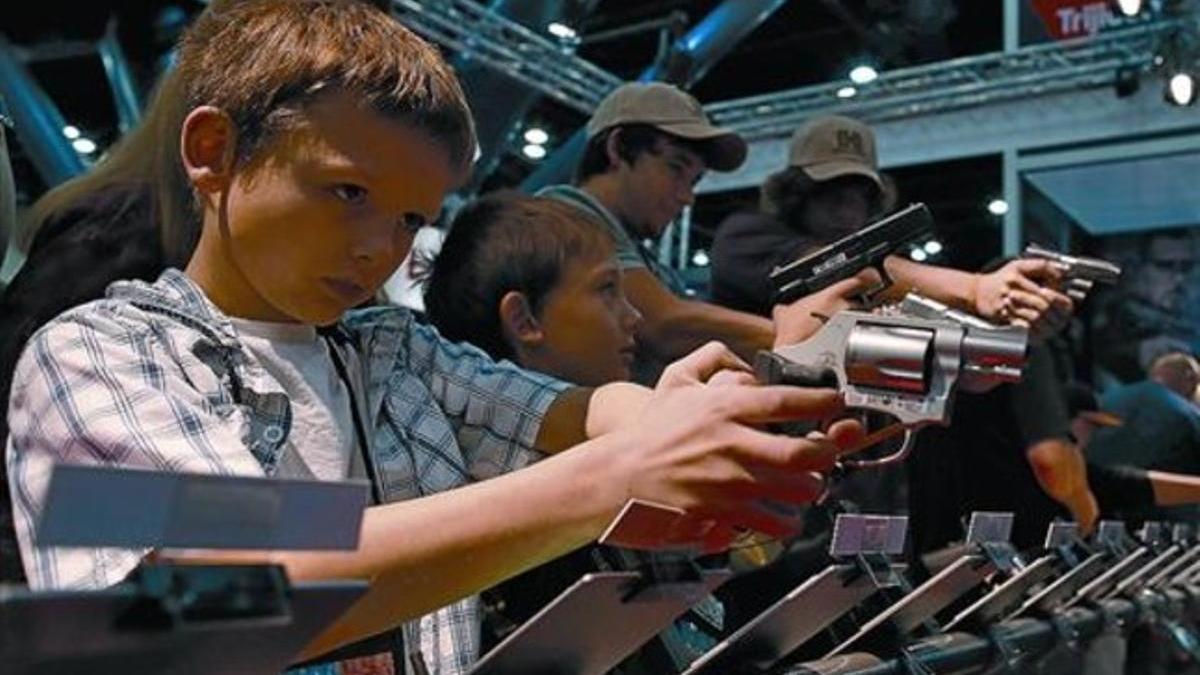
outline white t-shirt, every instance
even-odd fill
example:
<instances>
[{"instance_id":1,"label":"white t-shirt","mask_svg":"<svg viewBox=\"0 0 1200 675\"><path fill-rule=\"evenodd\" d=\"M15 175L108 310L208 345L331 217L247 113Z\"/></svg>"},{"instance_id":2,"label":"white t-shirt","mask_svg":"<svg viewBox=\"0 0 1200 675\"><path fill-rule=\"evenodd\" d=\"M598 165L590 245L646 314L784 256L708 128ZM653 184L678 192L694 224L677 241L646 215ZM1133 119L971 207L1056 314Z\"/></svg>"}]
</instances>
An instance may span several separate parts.
<instances>
[{"instance_id":1,"label":"white t-shirt","mask_svg":"<svg viewBox=\"0 0 1200 675\"><path fill-rule=\"evenodd\" d=\"M314 326L231 319L242 343L283 387L290 399L292 416L291 429L275 475L282 478L314 478L333 481L362 475L362 459L359 455L350 400L351 393L337 372L327 341L318 335ZM346 363L347 373L356 373L358 363Z\"/></svg>"}]
</instances>

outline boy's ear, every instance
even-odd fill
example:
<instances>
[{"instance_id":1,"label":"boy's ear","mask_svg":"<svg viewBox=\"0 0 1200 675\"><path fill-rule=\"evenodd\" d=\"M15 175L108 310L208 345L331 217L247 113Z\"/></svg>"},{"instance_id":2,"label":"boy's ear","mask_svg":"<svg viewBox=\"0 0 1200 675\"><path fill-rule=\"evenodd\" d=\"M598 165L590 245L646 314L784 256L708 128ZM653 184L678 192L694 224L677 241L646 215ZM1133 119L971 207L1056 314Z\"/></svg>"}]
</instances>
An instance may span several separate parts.
<instances>
[{"instance_id":1,"label":"boy's ear","mask_svg":"<svg viewBox=\"0 0 1200 675\"><path fill-rule=\"evenodd\" d=\"M605 140L605 152L608 163L608 168L612 169L620 166L623 161L619 151L619 146L620 138L623 133L622 128L615 128L608 136Z\"/></svg>"},{"instance_id":2,"label":"boy's ear","mask_svg":"<svg viewBox=\"0 0 1200 675\"><path fill-rule=\"evenodd\" d=\"M228 186L233 172L237 131L230 117L223 111L212 106L200 106L190 112L184 121L181 130L181 158L190 182L198 190L205 193L216 193Z\"/></svg>"},{"instance_id":3,"label":"boy's ear","mask_svg":"<svg viewBox=\"0 0 1200 675\"><path fill-rule=\"evenodd\" d=\"M545 338L544 330L535 316L528 300L524 294L518 291L509 291L502 296L499 305L500 320L505 339L517 350L524 348L531 348L540 345Z\"/></svg>"}]
</instances>

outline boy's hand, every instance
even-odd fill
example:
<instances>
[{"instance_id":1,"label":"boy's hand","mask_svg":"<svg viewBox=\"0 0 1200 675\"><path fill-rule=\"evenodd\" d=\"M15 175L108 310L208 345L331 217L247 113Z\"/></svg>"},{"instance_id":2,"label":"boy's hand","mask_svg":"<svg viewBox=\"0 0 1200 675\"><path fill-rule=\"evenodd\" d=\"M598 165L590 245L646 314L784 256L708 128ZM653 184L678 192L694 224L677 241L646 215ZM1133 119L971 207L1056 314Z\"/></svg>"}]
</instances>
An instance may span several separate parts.
<instances>
[{"instance_id":1,"label":"boy's hand","mask_svg":"<svg viewBox=\"0 0 1200 675\"><path fill-rule=\"evenodd\" d=\"M825 319L842 310L856 307L855 299L883 282L877 271L868 268L849 278L836 283L816 293L801 298L788 305L775 305L772 313L775 329L775 347L802 342L820 330Z\"/></svg>"},{"instance_id":2,"label":"boy's hand","mask_svg":"<svg viewBox=\"0 0 1200 675\"><path fill-rule=\"evenodd\" d=\"M827 433L795 438L769 433L756 427L772 422L825 419L843 409L839 393L833 390L747 384L740 379L746 365L720 344L709 344L666 369L639 423L621 432L624 446L639 448L639 452L621 453L619 459L627 496L683 510L693 522L706 524L693 529L708 551L728 543L737 528L752 529L777 538L796 533L795 523L760 505L762 500L799 504L811 502L825 490L821 473L831 469L835 460L862 437L864 431L856 421L838 422Z\"/></svg>"},{"instance_id":3,"label":"boy's hand","mask_svg":"<svg viewBox=\"0 0 1200 675\"><path fill-rule=\"evenodd\" d=\"M655 392L660 392L679 387L710 383L726 383L732 380L746 382L741 376L750 375L749 383L753 382L752 368L724 344L717 341L710 341L686 356L668 365L663 371L655 387Z\"/></svg>"},{"instance_id":4,"label":"boy's hand","mask_svg":"<svg viewBox=\"0 0 1200 675\"><path fill-rule=\"evenodd\" d=\"M979 275L976 280L974 310L982 317L1001 323L1010 323L1027 327L1034 337L1044 339L1060 331L1069 323L1074 306L1072 301L1068 296L1053 289L1061 279L1061 270L1049 260L1020 259L1010 262L994 272Z\"/></svg>"}]
</instances>

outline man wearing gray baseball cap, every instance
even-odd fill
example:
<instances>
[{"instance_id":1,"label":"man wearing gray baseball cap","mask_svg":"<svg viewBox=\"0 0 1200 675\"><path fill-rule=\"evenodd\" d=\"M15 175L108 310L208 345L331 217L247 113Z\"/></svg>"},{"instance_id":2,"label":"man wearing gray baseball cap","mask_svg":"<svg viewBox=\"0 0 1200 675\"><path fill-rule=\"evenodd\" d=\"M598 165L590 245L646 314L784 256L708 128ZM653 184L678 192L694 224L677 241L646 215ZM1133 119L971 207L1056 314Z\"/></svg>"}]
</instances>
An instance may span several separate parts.
<instances>
[{"instance_id":1,"label":"man wearing gray baseball cap","mask_svg":"<svg viewBox=\"0 0 1200 675\"><path fill-rule=\"evenodd\" d=\"M731 171L739 168L747 155L747 144L736 132L712 125L696 98L672 85L655 82L622 84L601 102L586 127L588 142L573 184L547 187L539 193L573 205L609 229L618 242L618 256L628 297L645 319L639 334L639 380L654 377L655 365L685 354L707 341L719 339L748 361L758 350L769 348L776 339L801 339L820 327L812 313L829 314L850 305L845 298L875 280L873 271L780 310L774 324L764 318L687 298L678 274L658 262L640 242L659 238L668 226L695 198L694 187L706 170Z\"/></svg>"}]
</instances>

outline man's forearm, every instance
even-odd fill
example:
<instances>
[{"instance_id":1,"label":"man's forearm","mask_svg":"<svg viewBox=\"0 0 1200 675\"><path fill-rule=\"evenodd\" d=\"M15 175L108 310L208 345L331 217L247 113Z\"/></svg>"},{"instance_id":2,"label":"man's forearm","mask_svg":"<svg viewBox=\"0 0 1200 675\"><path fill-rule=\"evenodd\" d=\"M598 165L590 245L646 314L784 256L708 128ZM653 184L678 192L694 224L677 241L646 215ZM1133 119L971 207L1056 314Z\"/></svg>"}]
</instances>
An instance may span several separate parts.
<instances>
[{"instance_id":1,"label":"man's forearm","mask_svg":"<svg viewBox=\"0 0 1200 675\"><path fill-rule=\"evenodd\" d=\"M1147 475L1153 489L1155 505L1160 506L1174 506L1200 504L1200 476L1158 471L1148 471Z\"/></svg>"},{"instance_id":2,"label":"man's forearm","mask_svg":"<svg viewBox=\"0 0 1200 675\"><path fill-rule=\"evenodd\" d=\"M962 309L973 310L975 303L975 292L978 275L949 268L921 264L896 256L890 256L884 261L886 270L898 288L893 292L900 294L912 290L949 305Z\"/></svg>"}]
</instances>

